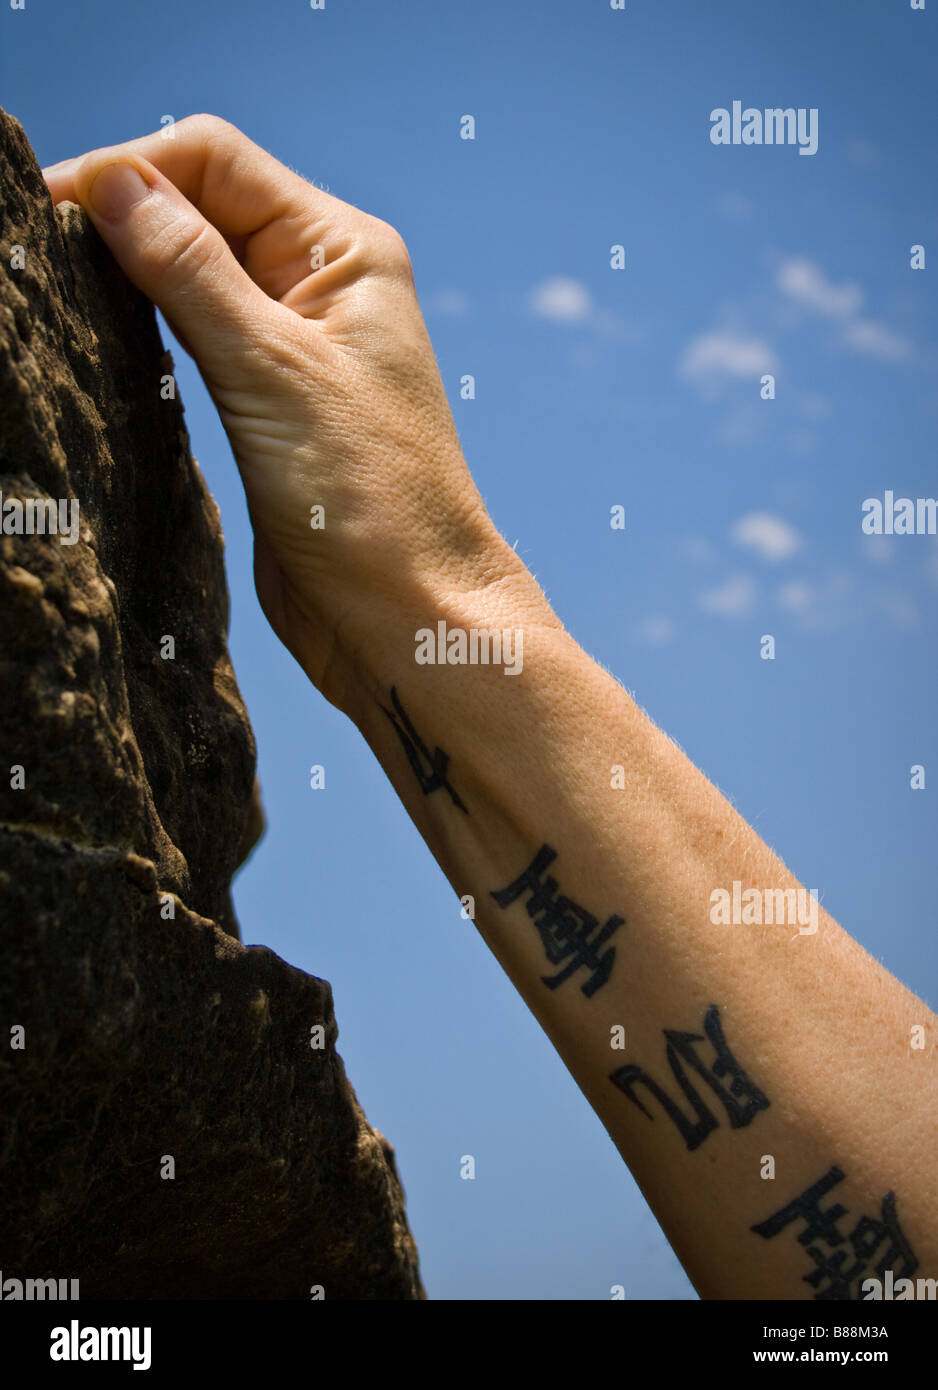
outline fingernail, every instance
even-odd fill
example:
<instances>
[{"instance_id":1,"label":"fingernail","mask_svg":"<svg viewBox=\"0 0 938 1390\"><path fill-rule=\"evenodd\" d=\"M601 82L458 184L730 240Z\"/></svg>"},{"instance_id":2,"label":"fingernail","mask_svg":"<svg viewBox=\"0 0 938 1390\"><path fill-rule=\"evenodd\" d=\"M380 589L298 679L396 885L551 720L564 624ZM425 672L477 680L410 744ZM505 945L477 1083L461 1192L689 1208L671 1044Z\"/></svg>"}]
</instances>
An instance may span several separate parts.
<instances>
[{"instance_id":1,"label":"fingernail","mask_svg":"<svg viewBox=\"0 0 938 1390\"><path fill-rule=\"evenodd\" d=\"M119 220L151 193L151 188L132 164L113 163L105 166L93 180L88 195L92 209L99 217L109 221Z\"/></svg>"}]
</instances>

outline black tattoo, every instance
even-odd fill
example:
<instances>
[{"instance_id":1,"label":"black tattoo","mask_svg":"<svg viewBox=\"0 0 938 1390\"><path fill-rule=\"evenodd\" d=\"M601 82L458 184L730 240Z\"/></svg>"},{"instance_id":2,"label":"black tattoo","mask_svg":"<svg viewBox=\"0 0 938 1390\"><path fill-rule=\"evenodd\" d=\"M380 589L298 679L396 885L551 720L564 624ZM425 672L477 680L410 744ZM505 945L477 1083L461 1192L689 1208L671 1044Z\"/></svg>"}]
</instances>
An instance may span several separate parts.
<instances>
[{"instance_id":1,"label":"black tattoo","mask_svg":"<svg viewBox=\"0 0 938 1390\"><path fill-rule=\"evenodd\" d=\"M824 1176L768 1219L750 1228L765 1239L773 1238L792 1222L799 1221L804 1225L797 1238L817 1267L802 1279L815 1289L814 1300L862 1300L861 1278L880 1251L874 1267L876 1276L882 1281L888 1268L895 1278L909 1278L917 1268L919 1262L899 1225L895 1194L891 1191L882 1197L880 1219L862 1216L847 1237L840 1231L837 1224L847 1211L839 1202L822 1210L821 1199L846 1176L838 1166L832 1166ZM845 1247L848 1241L853 1262L848 1265L848 1251ZM896 1270L896 1261L902 1261L900 1270Z\"/></svg>"},{"instance_id":2,"label":"black tattoo","mask_svg":"<svg viewBox=\"0 0 938 1390\"><path fill-rule=\"evenodd\" d=\"M746 1127L759 1111L769 1108L769 1100L744 1072L731 1053L724 1038L717 1006L713 1003L708 1009L703 1022L704 1033L716 1056L708 1065L697 1056L694 1045L705 1040L701 1034L663 1029L667 1043L666 1056L674 1077L694 1112L696 1119L689 1118L650 1075L634 1063L618 1068L609 1079L650 1118L654 1118L635 1093L635 1087L642 1084L653 1095L678 1129L689 1150L695 1150L719 1123L686 1073L682 1061L693 1068L715 1094L727 1113L731 1128ZM725 1076L731 1080L728 1087L721 1081Z\"/></svg>"},{"instance_id":3,"label":"black tattoo","mask_svg":"<svg viewBox=\"0 0 938 1390\"><path fill-rule=\"evenodd\" d=\"M397 694L396 687L391 687L391 696L394 710L381 706L395 728L413 770L425 795L429 795L440 787L445 788L452 801L459 809L468 814L467 808L458 794L447 779L446 775L450 756L437 746L432 755L408 716Z\"/></svg>"},{"instance_id":4,"label":"black tattoo","mask_svg":"<svg viewBox=\"0 0 938 1390\"><path fill-rule=\"evenodd\" d=\"M542 982L554 990L583 967L593 973L580 987L589 998L609 979L616 948L610 947L600 955L600 949L626 919L613 914L601 928L598 919L569 898L555 896L558 885L554 877L540 878L558 854L549 845L543 844L526 870L512 884L490 894L502 908L507 908L526 892L531 895L525 906L540 936L548 959L552 965L568 964L557 975L542 978Z\"/></svg>"}]
</instances>

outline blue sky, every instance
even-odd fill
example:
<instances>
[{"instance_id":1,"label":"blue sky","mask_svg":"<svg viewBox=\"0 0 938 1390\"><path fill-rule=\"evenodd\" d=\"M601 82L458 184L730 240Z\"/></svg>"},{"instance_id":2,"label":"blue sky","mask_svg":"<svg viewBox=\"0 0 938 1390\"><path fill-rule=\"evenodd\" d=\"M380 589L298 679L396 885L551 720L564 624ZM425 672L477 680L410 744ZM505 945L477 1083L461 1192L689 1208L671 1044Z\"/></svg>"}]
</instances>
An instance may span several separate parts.
<instances>
[{"instance_id":1,"label":"blue sky","mask_svg":"<svg viewBox=\"0 0 938 1390\"><path fill-rule=\"evenodd\" d=\"M317 13L303 0L161 0L160 5L29 0L23 12L2 11L2 98L46 163L157 129L162 116L214 111L329 191L394 223L403 233L467 458L494 518L534 571L569 628L700 765L840 922L934 1007L938 1004L936 625L938 536L864 537L859 524L865 497L938 495L936 84L935 2L919 13L902 0L671 3L631 0L617 13L604 0L450 3L331 0ZM332 982L345 1064L370 1120L395 1143L429 1295L448 1299L603 1299L620 1283L631 1299L696 1297L598 1120L480 940L356 729L317 695L269 630L253 595L249 523L229 447L190 359L174 349L194 450L223 514L232 600L231 651L257 736L269 830L235 891L243 937ZM818 108L818 151L710 143L710 110L742 105ZM326 789L308 789L311 764L326 766ZM474 1154L477 1180L460 1181L459 1159ZM476 140L458 138L462 115L475 115ZM911 765L926 766L926 789L910 790ZM760 399L762 373L775 375L776 399ZM460 400L462 374L476 377L476 399ZM775 636L776 660L760 659L761 635ZM626 507L625 531L608 526L614 504ZM909 268L914 244L926 246L926 269ZM626 269L610 268L610 247L625 246Z\"/></svg>"}]
</instances>

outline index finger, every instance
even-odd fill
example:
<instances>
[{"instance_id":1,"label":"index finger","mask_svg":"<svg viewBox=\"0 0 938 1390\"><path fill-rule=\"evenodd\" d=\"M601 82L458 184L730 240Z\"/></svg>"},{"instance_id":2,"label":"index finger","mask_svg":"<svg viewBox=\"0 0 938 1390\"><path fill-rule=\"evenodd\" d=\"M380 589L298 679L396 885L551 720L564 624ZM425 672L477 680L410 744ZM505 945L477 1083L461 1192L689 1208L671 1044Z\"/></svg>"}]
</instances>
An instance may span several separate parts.
<instances>
[{"instance_id":1,"label":"index finger","mask_svg":"<svg viewBox=\"0 0 938 1390\"><path fill-rule=\"evenodd\" d=\"M225 237L237 239L249 238L276 222L297 220L306 238L311 230L322 243L349 240L349 215L356 216L357 210L315 187L274 158L227 121L211 115L195 115L174 124L168 137L165 130L58 163L42 170L54 202L75 200L75 175L80 164L93 156L137 153L157 168Z\"/></svg>"}]
</instances>

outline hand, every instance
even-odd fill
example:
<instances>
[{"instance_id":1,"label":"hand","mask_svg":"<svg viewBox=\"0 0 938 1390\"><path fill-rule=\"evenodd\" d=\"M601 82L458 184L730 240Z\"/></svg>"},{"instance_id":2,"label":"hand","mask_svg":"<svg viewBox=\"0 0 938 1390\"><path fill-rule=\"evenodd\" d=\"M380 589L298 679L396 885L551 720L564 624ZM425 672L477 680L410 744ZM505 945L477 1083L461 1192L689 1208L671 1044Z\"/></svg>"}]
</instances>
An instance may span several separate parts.
<instances>
[{"instance_id":1,"label":"hand","mask_svg":"<svg viewBox=\"0 0 938 1390\"><path fill-rule=\"evenodd\" d=\"M272 627L328 699L350 713L360 655L393 612L416 612L442 594L482 591L512 579L534 582L490 521L466 466L417 300L408 252L392 227L311 186L219 118L202 115L176 123L172 139L158 133L61 163L43 171L54 200L80 202L129 278L157 305L197 364L223 421L241 474L255 536L255 580L259 598ZM324 508L324 529L311 528L311 507Z\"/></svg>"}]
</instances>

